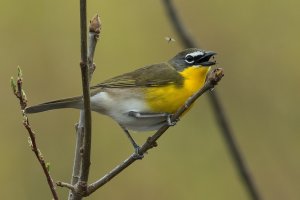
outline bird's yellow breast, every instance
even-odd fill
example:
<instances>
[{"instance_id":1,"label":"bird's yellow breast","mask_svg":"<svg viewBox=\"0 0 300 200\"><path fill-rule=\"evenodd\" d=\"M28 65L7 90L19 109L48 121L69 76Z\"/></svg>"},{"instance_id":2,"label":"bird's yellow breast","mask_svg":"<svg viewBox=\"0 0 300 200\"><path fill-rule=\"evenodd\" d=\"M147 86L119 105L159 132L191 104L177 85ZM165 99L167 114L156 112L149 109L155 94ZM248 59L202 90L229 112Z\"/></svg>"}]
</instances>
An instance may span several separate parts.
<instances>
[{"instance_id":1,"label":"bird's yellow breast","mask_svg":"<svg viewBox=\"0 0 300 200\"><path fill-rule=\"evenodd\" d=\"M187 68L179 73L183 76L184 80L182 87L175 84L176 83L161 87L156 87L148 88L145 97L146 101L152 112L158 112L175 113L177 109L183 105L187 99L200 89L203 85L205 81L207 73L211 69L208 67L200 67L194 66Z\"/></svg>"}]
</instances>

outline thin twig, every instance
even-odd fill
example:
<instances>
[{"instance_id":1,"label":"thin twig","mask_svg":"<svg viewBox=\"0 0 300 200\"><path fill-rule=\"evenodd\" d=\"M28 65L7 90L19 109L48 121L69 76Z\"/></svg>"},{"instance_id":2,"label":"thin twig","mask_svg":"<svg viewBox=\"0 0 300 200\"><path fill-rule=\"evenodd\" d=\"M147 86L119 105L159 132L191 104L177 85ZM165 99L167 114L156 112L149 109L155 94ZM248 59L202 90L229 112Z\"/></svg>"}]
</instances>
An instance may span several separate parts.
<instances>
[{"instance_id":1,"label":"thin twig","mask_svg":"<svg viewBox=\"0 0 300 200\"><path fill-rule=\"evenodd\" d=\"M231 129L220 100L219 100L216 90L209 93L210 102L218 124L229 149L229 151L232 157L240 175L250 195L253 200L257 200L261 199L258 190L255 185L254 181L249 170L247 168L246 164L235 140L233 132ZM175 6L172 0L163 0L165 7L167 13L173 26L180 38L183 44L187 48L192 47L196 47L198 46L195 41L188 32L186 28L179 17Z\"/></svg>"},{"instance_id":2,"label":"thin twig","mask_svg":"<svg viewBox=\"0 0 300 200\"><path fill-rule=\"evenodd\" d=\"M89 152L90 146L89 144L86 148L85 141L91 140L91 118L89 90L89 70L87 64L87 43L86 12L86 0L80 0L80 31L81 39L80 37L81 51L81 62L80 62L82 82L83 93L84 105L84 109L80 111L80 115L78 124L76 126L76 142L74 159L73 170L72 174L71 183L74 187L80 183L80 177L81 177L83 158L82 151L85 146L85 153ZM74 190L70 190L68 200L80 200L82 199L81 195L77 194ZM88 166L87 175L89 172L89 165L90 161L88 160L84 160L88 162ZM91 157L88 155L88 159ZM86 185L83 182L82 185ZM83 187L78 186L82 189Z\"/></svg>"},{"instance_id":3,"label":"thin twig","mask_svg":"<svg viewBox=\"0 0 300 200\"><path fill-rule=\"evenodd\" d=\"M139 159L150 149L157 146L156 142L166 131L170 126L171 125L166 124L160 128L153 136L149 137L145 143L143 144L138 153L134 153L127 158L124 162L117 166L115 168L100 179L93 183L88 186L87 194L86 192L85 196L87 196L91 194L104 185L137 160ZM187 100L183 106L179 108L175 114L171 117L171 121L174 122L178 121L180 117L199 97L207 91L213 89L215 85L219 82L224 75L223 71L221 68L217 68L210 72L204 85L201 89Z\"/></svg>"},{"instance_id":4,"label":"thin twig","mask_svg":"<svg viewBox=\"0 0 300 200\"><path fill-rule=\"evenodd\" d=\"M13 92L15 95L19 100L20 105L23 117L23 125L26 129L29 135L28 141L32 151L33 151L43 170L45 177L46 175L47 182L51 191L52 195L55 200L58 200L58 197L55 186L51 177L49 170L49 164L45 162L44 158L42 154L37 145L35 134L30 125L29 120L24 110L27 106L27 99L24 91L22 88L23 81L22 74L20 67L18 67L18 70L17 85L14 81L13 76L11 79L11 84Z\"/></svg>"},{"instance_id":5,"label":"thin twig","mask_svg":"<svg viewBox=\"0 0 300 200\"><path fill-rule=\"evenodd\" d=\"M78 183L80 174L81 160L82 158L80 152L81 147L82 147L84 135L84 117L83 110L82 112L81 110L78 124L75 125L76 133L76 140L75 151L73 169L71 181L71 185L75 185ZM70 190L68 199L71 200L80 200L81 198L81 196L76 194L74 191L76 190ZM56 184L59 186L62 186L58 184Z\"/></svg>"},{"instance_id":6,"label":"thin twig","mask_svg":"<svg viewBox=\"0 0 300 200\"><path fill-rule=\"evenodd\" d=\"M69 191L69 200L78 200L82 199L82 194L86 189L89 168L90 162L90 151L91 137L86 135L87 133L83 130L86 130L85 126L86 122L85 116L85 112L82 110L80 113L80 118L78 124L76 127L76 140L75 155L73 169L71 184L75 189ZM88 80L88 85L90 81L93 73L95 69L95 65L93 62L94 58L94 54L97 42L98 41L101 29L101 21L98 15L94 16L90 22L89 29L89 35L88 39L89 43L89 48L83 46L82 50L85 49L86 57L82 56L81 67L83 76L88 76L88 79L85 77L83 81ZM85 9L85 2L81 2L81 16L86 12ZM86 31L86 25L81 24L81 30L82 32L85 26L85 33ZM86 33L84 37L82 34L82 42L86 37ZM84 65L82 64L84 59L86 61ZM88 72L85 72L86 68L88 68ZM83 19L85 17L81 17L81 22ZM86 85L83 87L86 88ZM85 41L86 44L86 38Z\"/></svg>"},{"instance_id":7,"label":"thin twig","mask_svg":"<svg viewBox=\"0 0 300 200\"><path fill-rule=\"evenodd\" d=\"M71 184L63 182L58 181L56 184L57 186L62 187L68 188L70 190L75 192L75 187Z\"/></svg>"},{"instance_id":8,"label":"thin twig","mask_svg":"<svg viewBox=\"0 0 300 200\"><path fill-rule=\"evenodd\" d=\"M96 14L92 19L90 22L89 29L89 36L88 55L88 64L90 72L89 77L90 81L96 66L95 65L93 62L95 50L96 48L97 42L100 36L101 28L102 24L100 20L100 18L98 14Z\"/></svg>"}]
</instances>

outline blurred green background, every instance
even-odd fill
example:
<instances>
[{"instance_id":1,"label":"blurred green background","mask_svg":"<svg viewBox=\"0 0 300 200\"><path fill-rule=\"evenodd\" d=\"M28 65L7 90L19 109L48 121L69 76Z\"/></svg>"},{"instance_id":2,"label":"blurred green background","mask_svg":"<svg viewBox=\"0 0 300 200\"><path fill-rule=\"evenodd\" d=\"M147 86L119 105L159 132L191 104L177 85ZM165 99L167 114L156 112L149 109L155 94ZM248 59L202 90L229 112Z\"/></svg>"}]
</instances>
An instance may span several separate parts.
<instances>
[{"instance_id":1,"label":"blurred green background","mask_svg":"<svg viewBox=\"0 0 300 200\"><path fill-rule=\"evenodd\" d=\"M235 134L236 138L263 198L269 200L293 200L300 199L300 125L299 61L300 39L299 13L300 1L295 0L279 1L245 0L217 1L175 0L180 15L192 34L203 48L218 52L217 59L219 66L225 68L225 76L216 89L219 93ZM51 199L51 195L40 167L27 142L27 133L21 124L22 119L17 100L12 94L9 83L10 77L16 75L18 64L22 67L24 75L24 86L31 105L46 101L81 94L81 84L79 62L80 58L79 27L79 1L38 1L0 0L0 47L1 135L0 150L1 154L0 177L1 199ZM214 118L207 96L203 96L189 113L181 121L159 140L159 147L150 151L143 160L137 162L105 186L87 199L171 199L175 200L188 199L218 199L233 200L249 199L246 191L240 180ZM92 82L96 83L111 77L147 64L156 63L166 60L182 49L180 43L167 18L162 4L159 0L103 1L89 0L88 5L88 18L99 12L104 26L96 52L95 60L97 67ZM54 179L68 182L71 176L74 145L74 124L78 120L79 112L75 110L59 110L29 116L37 136L37 140L47 161L51 162L51 172ZM93 130L92 161L90 182L94 181L127 157L132 151L127 139L115 122L104 116L93 113ZM134 135L141 144L150 134L149 133ZM57 188L63 200L67 195L66 189ZM176 42L168 43L163 39L167 36L175 38Z\"/></svg>"}]
</instances>

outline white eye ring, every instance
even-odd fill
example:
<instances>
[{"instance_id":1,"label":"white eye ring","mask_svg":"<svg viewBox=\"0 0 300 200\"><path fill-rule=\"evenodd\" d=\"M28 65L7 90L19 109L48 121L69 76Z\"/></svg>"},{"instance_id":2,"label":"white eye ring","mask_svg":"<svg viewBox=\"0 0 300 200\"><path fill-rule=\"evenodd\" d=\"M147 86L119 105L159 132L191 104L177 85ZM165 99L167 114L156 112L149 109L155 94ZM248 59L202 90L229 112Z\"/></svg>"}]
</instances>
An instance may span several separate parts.
<instances>
[{"instance_id":1,"label":"white eye ring","mask_svg":"<svg viewBox=\"0 0 300 200\"><path fill-rule=\"evenodd\" d=\"M187 54L185 57L185 62L189 64L195 63L194 62L194 56L190 55L192 54Z\"/></svg>"}]
</instances>

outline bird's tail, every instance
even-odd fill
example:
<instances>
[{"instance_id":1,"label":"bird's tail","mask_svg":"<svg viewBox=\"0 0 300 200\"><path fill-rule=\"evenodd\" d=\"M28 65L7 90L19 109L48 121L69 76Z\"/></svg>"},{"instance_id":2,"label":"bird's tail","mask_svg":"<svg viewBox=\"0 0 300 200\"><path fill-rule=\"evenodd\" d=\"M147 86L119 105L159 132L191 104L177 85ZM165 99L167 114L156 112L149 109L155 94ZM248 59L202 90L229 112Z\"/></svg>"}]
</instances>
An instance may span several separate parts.
<instances>
[{"instance_id":1,"label":"bird's tail","mask_svg":"<svg viewBox=\"0 0 300 200\"><path fill-rule=\"evenodd\" d=\"M80 109L82 106L82 97L80 96L76 97L74 97L58 100L48 102L40 104L34 106L28 107L25 109L25 113L36 113L45 111L49 110L65 108L75 108Z\"/></svg>"}]
</instances>

